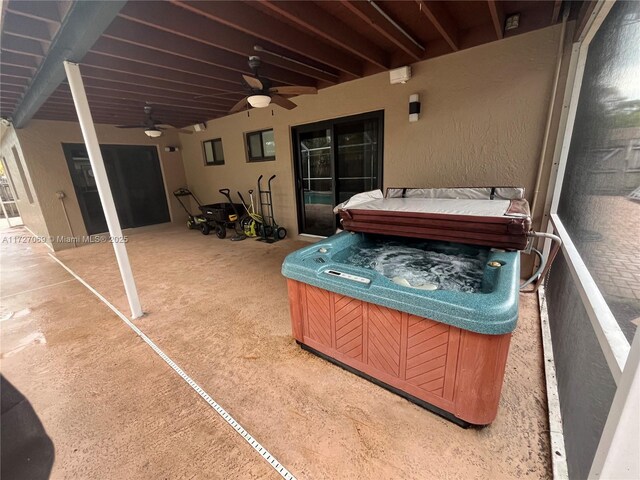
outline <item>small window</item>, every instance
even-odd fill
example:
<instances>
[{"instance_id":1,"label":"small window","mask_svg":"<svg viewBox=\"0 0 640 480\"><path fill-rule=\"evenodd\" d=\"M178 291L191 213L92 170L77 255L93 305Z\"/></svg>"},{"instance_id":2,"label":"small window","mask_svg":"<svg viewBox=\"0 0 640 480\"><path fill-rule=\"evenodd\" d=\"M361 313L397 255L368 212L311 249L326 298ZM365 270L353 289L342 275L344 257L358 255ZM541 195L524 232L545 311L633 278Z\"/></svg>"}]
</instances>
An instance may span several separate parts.
<instances>
[{"instance_id":1,"label":"small window","mask_svg":"<svg viewBox=\"0 0 640 480\"><path fill-rule=\"evenodd\" d=\"M247 160L250 162L265 161L275 160L275 148L274 133L272 129L246 133Z\"/></svg>"},{"instance_id":2,"label":"small window","mask_svg":"<svg viewBox=\"0 0 640 480\"><path fill-rule=\"evenodd\" d=\"M203 142L204 157L205 161L205 165L224 165L224 156L222 144L222 140L220 138Z\"/></svg>"}]
</instances>

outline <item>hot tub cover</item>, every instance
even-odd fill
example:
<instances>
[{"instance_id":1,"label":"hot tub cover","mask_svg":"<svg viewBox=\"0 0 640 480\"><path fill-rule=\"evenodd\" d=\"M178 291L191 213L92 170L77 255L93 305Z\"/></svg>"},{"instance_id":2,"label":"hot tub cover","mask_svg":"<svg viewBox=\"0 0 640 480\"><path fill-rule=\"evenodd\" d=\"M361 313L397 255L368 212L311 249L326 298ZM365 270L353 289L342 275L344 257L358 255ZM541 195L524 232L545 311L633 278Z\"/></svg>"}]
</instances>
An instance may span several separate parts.
<instances>
[{"instance_id":1,"label":"hot tub cover","mask_svg":"<svg viewBox=\"0 0 640 480\"><path fill-rule=\"evenodd\" d=\"M339 214L345 230L351 231L440 240L518 250L526 248L531 225L528 202L523 198L525 189L514 187L502 187L496 188L482 187L480 188L427 189L389 188L385 197L380 190L358 194L335 208L335 213Z\"/></svg>"}]
</instances>

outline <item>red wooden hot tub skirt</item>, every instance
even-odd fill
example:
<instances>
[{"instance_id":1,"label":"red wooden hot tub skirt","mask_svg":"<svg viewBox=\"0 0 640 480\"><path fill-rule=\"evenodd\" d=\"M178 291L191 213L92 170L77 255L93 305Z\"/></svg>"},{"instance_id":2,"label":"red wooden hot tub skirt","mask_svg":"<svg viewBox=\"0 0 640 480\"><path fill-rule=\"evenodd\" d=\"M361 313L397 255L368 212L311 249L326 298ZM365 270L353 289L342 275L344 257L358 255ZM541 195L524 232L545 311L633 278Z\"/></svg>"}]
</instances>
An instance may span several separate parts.
<instances>
[{"instance_id":1,"label":"red wooden hot tub skirt","mask_svg":"<svg viewBox=\"0 0 640 480\"><path fill-rule=\"evenodd\" d=\"M465 422L476 425L487 425L496 418L511 335L485 335L464 330L435 321L344 296L289 279L288 286L293 335L297 341L320 353L397 390L437 408Z\"/></svg>"}]
</instances>

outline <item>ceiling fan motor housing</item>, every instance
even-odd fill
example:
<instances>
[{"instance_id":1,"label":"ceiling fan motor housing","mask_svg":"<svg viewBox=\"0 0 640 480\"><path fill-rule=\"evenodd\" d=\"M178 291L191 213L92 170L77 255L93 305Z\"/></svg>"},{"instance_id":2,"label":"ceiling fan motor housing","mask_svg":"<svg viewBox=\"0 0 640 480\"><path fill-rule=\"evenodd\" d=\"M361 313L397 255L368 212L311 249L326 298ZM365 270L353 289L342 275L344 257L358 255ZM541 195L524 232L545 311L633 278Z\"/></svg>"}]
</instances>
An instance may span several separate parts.
<instances>
[{"instance_id":1,"label":"ceiling fan motor housing","mask_svg":"<svg viewBox=\"0 0 640 480\"><path fill-rule=\"evenodd\" d=\"M261 61L260 57L256 56L250 56L248 62L249 66L254 73L255 74L256 74L256 70L260 67L261 63Z\"/></svg>"}]
</instances>

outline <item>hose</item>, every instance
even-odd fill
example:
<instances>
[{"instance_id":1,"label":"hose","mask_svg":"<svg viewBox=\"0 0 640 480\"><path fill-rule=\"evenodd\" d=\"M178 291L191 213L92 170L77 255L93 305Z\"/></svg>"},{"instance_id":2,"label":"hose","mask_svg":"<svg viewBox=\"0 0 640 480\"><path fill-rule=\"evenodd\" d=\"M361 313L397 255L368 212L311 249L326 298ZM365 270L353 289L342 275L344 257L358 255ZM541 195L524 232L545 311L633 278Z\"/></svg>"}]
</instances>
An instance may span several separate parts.
<instances>
[{"instance_id":1,"label":"hose","mask_svg":"<svg viewBox=\"0 0 640 480\"><path fill-rule=\"evenodd\" d=\"M541 264L537 270L520 288L521 291L526 286L533 282L537 277L537 280L532 290L528 290L523 293L535 293L539 288L558 252L562 243L562 241L560 237L554 234L537 232L533 232L529 234L530 237L545 238L553 241L554 245L550 251L548 257L545 259L543 254L538 250L532 247L531 250L540 257Z\"/></svg>"},{"instance_id":2,"label":"hose","mask_svg":"<svg viewBox=\"0 0 640 480\"><path fill-rule=\"evenodd\" d=\"M537 254L540 261L540 264L538 268L530 278L520 286L521 292L528 285L532 283L536 279L537 279L540 274L543 270L546 264L546 260L543 255L539 250L535 248L531 248L532 251Z\"/></svg>"}]
</instances>

